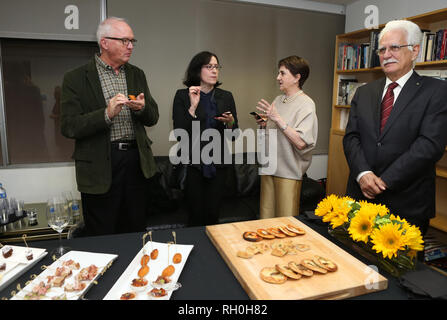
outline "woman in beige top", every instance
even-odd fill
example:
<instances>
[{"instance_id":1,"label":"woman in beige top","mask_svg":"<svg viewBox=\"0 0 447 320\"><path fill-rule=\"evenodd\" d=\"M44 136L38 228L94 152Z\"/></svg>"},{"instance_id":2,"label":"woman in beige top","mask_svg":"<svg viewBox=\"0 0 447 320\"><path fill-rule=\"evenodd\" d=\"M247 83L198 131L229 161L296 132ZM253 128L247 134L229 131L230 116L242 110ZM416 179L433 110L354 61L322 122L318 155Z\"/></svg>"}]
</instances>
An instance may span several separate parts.
<instances>
[{"instance_id":1,"label":"woman in beige top","mask_svg":"<svg viewBox=\"0 0 447 320\"><path fill-rule=\"evenodd\" d=\"M273 173L260 168L261 179L260 214L261 219L285 216L294 216L299 214L299 207L302 178L310 165L312 158L312 151L316 145L318 126L315 105L312 99L303 92L302 87L309 74L309 66L306 60L297 56L290 56L279 61L278 66L279 70L277 80L283 95L277 96L271 104L262 98L256 106L262 118L257 121L261 128L265 128L265 138L267 151L270 143L274 143L276 147L276 154L268 155L269 163L276 160L276 168ZM274 129L277 136L271 134Z\"/></svg>"}]
</instances>

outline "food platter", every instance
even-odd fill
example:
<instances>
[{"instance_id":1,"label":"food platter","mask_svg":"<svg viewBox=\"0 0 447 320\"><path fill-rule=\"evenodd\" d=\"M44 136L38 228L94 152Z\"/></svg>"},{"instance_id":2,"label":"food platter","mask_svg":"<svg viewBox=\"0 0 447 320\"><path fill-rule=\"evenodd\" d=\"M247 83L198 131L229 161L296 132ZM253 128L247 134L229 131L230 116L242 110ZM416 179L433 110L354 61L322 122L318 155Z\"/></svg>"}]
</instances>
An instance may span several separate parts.
<instances>
[{"instance_id":1,"label":"food platter","mask_svg":"<svg viewBox=\"0 0 447 320\"><path fill-rule=\"evenodd\" d=\"M178 280L190 253L194 245L173 244L169 244L151 241L144 245L128 266L124 272L104 298L104 300L169 300L173 292L182 287ZM153 256L147 261L148 270L146 274L140 278L141 273L143 256L150 256L156 249L158 253L157 257ZM169 282L162 281L158 281L163 273L168 269L168 266L172 266L171 274L167 277ZM151 292L153 290L164 291L164 296L154 296ZM145 285L141 286L137 286L131 285L139 279L143 279ZM181 260L173 257L181 257Z\"/></svg>"},{"instance_id":2,"label":"food platter","mask_svg":"<svg viewBox=\"0 0 447 320\"><path fill-rule=\"evenodd\" d=\"M8 247L12 249L10 257L5 258L1 252L0 255L0 267L4 262L5 266L5 270L0 271L0 291L6 287L21 275L27 271L35 265L39 261L47 255L46 249L9 245L4 247L1 249ZM32 253L32 258L27 260L26 255Z\"/></svg>"},{"instance_id":3,"label":"food platter","mask_svg":"<svg viewBox=\"0 0 447 320\"><path fill-rule=\"evenodd\" d=\"M79 251L70 251L54 262L49 266L24 288L11 298L11 300L77 300L84 296L93 283L106 271L111 264L118 256L113 254L109 254Z\"/></svg>"},{"instance_id":4,"label":"food platter","mask_svg":"<svg viewBox=\"0 0 447 320\"><path fill-rule=\"evenodd\" d=\"M386 289L388 284L387 279L380 275L374 267L366 265L309 227L293 217L282 217L278 218L248 221L210 226L205 227L207 234L239 282L251 299L266 300L343 299ZM276 238L267 237L263 230L271 231L271 234L277 234ZM282 236L278 231L283 232Z\"/></svg>"}]
</instances>

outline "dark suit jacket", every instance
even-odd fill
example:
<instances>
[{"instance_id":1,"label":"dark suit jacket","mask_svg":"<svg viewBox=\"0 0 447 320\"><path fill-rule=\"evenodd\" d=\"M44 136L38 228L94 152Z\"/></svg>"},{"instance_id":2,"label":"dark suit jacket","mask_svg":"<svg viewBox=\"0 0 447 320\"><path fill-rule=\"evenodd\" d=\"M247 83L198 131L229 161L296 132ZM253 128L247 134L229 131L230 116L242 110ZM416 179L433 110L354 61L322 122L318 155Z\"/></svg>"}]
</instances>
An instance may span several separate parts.
<instances>
[{"instance_id":1,"label":"dark suit jacket","mask_svg":"<svg viewBox=\"0 0 447 320\"><path fill-rule=\"evenodd\" d=\"M192 139L192 124L196 121L200 122L200 135L206 129L206 113L203 106L200 102L196 110L196 114L197 118L193 118L188 111L190 107L189 90L187 89L178 89L174 97L173 108L173 123L174 129L183 129L188 132L190 139L190 157L189 158L191 164L192 160ZM231 92L216 88L215 89L214 98L217 105L217 113L222 114L223 112L230 111L235 119L235 123L232 128L233 130L238 128L237 112L236 111L235 102ZM223 157L224 139L224 132L225 126L222 122L217 121L217 129L221 137L221 154ZM221 163L223 163L225 159L221 159Z\"/></svg>"},{"instance_id":2,"label":"dark suit jacket","mask_svg":"<svg viewBox=\"0 0 447 320\"><path fill-rule=\"evenodd\" d=\"M105 109L107 104L104 98L94 57L89 63L65 74L62 87L61 110L61 131L65 137L75 139L75 149L72 157L75 161L78 190L83 193L100 194L107 192L110 187L112 179L111 160L110 129L105 120ZM132 112L135 128L135 133L139 151L141 168L145 177L149 178L155 174L156 167L151 148L152 143L146 133L144 126L154 126L159 119L158 106L150 94L144 72L140 69L130 64L125 64L125 69L127 84L128 94L137 95L144 92L145 98L145 108L138 112Z\"/></svg>"},{"instance_id":3,"label":"dark suit jacket","mask_svg":"<svg viewBox=\"0 0 447 320\"><path fill-rule=\"evenodd\" d=\"M426 220L435 216L435 164L443 156L447 140L447 82L428 77L421 77L415 71L403 88L394 104L392 111L382 133L380 131L381 100L385 84L385 78L370 83L358 89L352 101L350 115L343 142L345 154L350 170L347 188L347 194L356 199L365 199L356 180L357 175L363 171L370 170L383 179L389 188L376 198L376 202L386 205L392 213L404 217Z\"/></svg>"}]
</instances>

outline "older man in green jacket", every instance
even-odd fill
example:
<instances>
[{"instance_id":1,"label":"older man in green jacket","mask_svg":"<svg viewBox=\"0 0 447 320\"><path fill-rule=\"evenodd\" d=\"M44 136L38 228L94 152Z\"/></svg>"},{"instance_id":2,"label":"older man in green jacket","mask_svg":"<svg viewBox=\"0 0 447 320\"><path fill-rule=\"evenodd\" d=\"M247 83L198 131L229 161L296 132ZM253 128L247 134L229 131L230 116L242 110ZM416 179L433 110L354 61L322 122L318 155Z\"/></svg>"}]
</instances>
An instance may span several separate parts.
<instances>
[{"instance_id":1,"label":"older man in green jacket","mask_svg":"<svg viewBox=\"0 0 447 320\"><path fill-rule=\"evenodd\" d=\"M64 78L62 90L61 119L62 135L75 140L74 156L78 189L81 193L86 234L92 235L139 231L144 230L145 224L147 189L147 179L153 176L157 170L151 148L152 142L148 137L144 126L154 126L159 119L158 106L150 94L144 71L128 63L136 41L131 28L122 18L108 18L99 25L97 35L101 52L85 65L67 73Z\"/></svg>"}]
</instances>

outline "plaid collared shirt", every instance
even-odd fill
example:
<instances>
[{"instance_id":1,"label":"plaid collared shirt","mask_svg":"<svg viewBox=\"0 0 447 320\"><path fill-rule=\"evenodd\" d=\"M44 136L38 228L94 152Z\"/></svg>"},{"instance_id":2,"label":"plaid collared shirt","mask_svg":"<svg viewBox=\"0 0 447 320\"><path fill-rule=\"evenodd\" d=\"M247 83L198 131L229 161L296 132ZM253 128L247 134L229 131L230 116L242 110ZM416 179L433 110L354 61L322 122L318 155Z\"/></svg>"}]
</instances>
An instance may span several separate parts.
<instances>
[{"instance_id":1,"label":"plaid collared shirt","mask_svg":"<svg viewBox=\"0 0 447 320\"><path fill-rule=\"evenodd\" d=\"M96 64L103 93L106 103L117 94L121 93L127 96L127 85L125 71L122 65L118 74L115 73L112 67L108 65L96 55L95 56ZM120 113L112 119L109 118L105 110L105 118L107 123L109 123L111 130L111 141L124 140L135 140L134 126L130 108L124 105Z\"/></svg>"}]
</instances>

